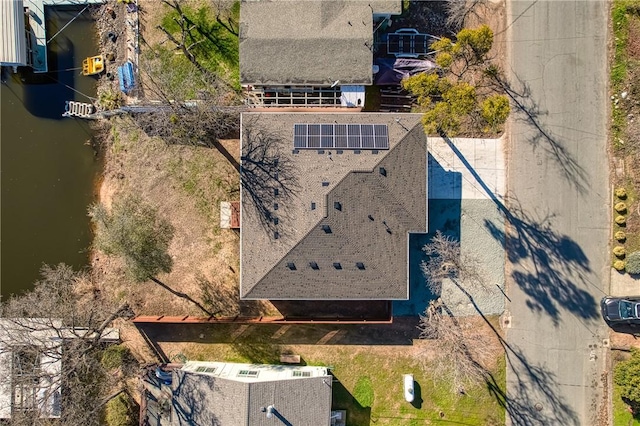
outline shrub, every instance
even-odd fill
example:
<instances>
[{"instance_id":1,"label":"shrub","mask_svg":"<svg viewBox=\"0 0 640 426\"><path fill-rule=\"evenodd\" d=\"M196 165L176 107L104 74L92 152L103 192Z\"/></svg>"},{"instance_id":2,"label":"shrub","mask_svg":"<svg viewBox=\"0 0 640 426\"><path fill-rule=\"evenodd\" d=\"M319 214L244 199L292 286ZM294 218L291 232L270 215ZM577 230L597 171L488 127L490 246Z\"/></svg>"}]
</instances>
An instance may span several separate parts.
<instances>
[{"instance_id":1,"label":"shrub","mask_svg":"<svg viewBox=\"0 0 640 426\"><path fill-rule=\"evenodd\" d=\"M626 269L628 273L633 274L640 274L640 251L636 251L628 255L626 261Z\"/></svg>"},{"instance_id":2,"label":"shrub","mask_svg":"<svg viewBox=\"0 0 640 426\"><path fill-rule=\"evenodd\" d=\"M106 406L106 424L109 426L131 426L138 425L139 423L135 402L126 394L121 394L109 401Z\"/></svg>"},{"instance_id":3,"label":"shrub","mask_svg":"<svg viewBox=\"0 0 640 426\"><path fill-rule=\"evenodd\" d=\"M631 358L625 361L618 362L614 369L614 383L620 387L622 397L627 399L634 405L640 403L640 351L636 348L631 348Z\"/></svg>"},{"instance_id":4,"label":"shrub","mask_svg":"<svg viewBox=\"0 0 640 426\"><path fill-rule=\"evenodd\" d=\"M614 255L618 257L622 257L624 256L626 252L624 247L622 246L615 246L613 250Z\"/></svg>"},{"instance_id":5,"label":"shrub","mask_svg":"<svg viewBox=\"0 0 640 426\"><path fill-rule=\"evenodd\" d=\"M622 202L618 202L620 203L615 204L614 209L615 207L616 212L622 214L626 213L627 209L627 207L626 203Z\"/></svg>"},{"instance_id":6,"label":"shrub","mask_svg":"<svg viewBox=\"0 0 640 426\"><path fill-rule=\"evenodd\" d=\"M618 231L614 234L614 238L618 241L622 242L626 240L626 233L623 231Z\"/></svg>"},{"instance_id":7,"label":"shrub","mask_svg":"<svg viewBox=\"0 0 640 426\"><path fill-rule=\"evenodd\" d=\"M620 199L626 199L627 197L627 192L625 188L620 187L620 188L615 189L615 196Z\"/></svg>"},{"instance_id":8,"label":"shrub","mask_svg":"<svg viewBox=\"0 0 640 426\"><path fill-rule=\"evenodd\" d=\"M623 226L626 224L626 219L624 216L620 215L618 215L615 219L615 221L618 225Z\"/></svg>"},{"instance_id":9,"label":"shrub","mask_svg":"<svg viewBox=\"0 0 640 426\"><path fill-rule=\"evenodd\" d=\"M625 262L622 260L617 260L613 262L613 268L619 271L624 271L625 269Z\"/></svg>"},{"instance_id":10,"label":"shrub","mask_svg":"<svg viewBox=\"0 0 640 426\"><path fill-rule=\"evenodd\" d=\"M109 370L121 367L132 357L128 348L122 345L112 345L105 349L102 355L101 362L104 367Z\"/></svg>"},{"instance_id":11,"label":"shrub","mask_svg":"<svg viewBox=\"0 0 640 426\"><path fill-rule=\"evenodd\" d=\"M509 99L504 95L493 95L483 101L480 106L480 111L482 118L486 121L490 128L494 130L499 126L505 123L509 115L510 111Z\"/></svg>"}]
</instances>

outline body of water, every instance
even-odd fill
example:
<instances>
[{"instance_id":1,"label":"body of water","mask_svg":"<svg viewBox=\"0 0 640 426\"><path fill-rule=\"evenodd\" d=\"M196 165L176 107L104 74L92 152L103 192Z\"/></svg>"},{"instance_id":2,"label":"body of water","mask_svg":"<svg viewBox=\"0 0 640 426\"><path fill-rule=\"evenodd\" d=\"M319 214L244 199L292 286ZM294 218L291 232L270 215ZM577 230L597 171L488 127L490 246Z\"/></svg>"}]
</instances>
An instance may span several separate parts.
<instances>
[{"instance_id":1,"label":"body of water","mask_svg":"<svg viewBox=\"0 0 640 426\"><path fill-rule=\"evenodd\" d=\"M80 268L87 266L91 234L86 208L94 199L95 180L100 170L100 162L91 144L92 133L87 121L62 117L66 100L91 102L85 95L95 96L96 79L80 75L80 70L68 70L81 66L83 58L98 54L94 25L87 10L49 44L49 74L18 73L9 75L5 84L1 86L0 156L1 220L0 252L1 256L0 275L1 293L3 297L31 288L43 263L54 264L61 262ZM47 37L51 37L82 9L74 7L48 7L47 12Z\"/></svg>"}]
</instances>

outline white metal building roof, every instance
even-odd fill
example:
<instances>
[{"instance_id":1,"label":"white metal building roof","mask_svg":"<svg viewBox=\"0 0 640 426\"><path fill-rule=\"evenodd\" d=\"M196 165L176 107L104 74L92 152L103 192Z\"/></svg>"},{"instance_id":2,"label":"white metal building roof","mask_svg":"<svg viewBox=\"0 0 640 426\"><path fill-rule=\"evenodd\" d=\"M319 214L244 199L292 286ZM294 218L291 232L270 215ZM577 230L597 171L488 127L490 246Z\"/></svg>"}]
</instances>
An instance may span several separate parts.
<instances>
[{"instance_id":1,"label":"white metal building roof","mask_svg":"<svg viewBox=\"0 0 640 426\"><path fill-rule=\"evenodd\" d=\"M25 21L23 0L0 0L0 65L7 66L22 66L27 65L27 57L26 40Z\"/></svg>"}]
</instances>

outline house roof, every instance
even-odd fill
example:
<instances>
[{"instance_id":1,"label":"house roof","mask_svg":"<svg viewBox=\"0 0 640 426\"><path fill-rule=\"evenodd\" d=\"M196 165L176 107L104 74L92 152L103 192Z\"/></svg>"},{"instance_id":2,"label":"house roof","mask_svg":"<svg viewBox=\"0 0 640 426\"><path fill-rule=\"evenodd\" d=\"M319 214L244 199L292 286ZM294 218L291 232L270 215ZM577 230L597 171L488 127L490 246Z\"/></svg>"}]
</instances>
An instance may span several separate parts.
<instances>
[{"instance_id":1,"label":"house roof","mask_svg":"<svg viewBox=\"0 0 640 426\"><path fill-rule=\"evenodd\" d=\"M242 187L241 272L241 295L242 299L305 300L390 300L408 298L407 244L409 232L425 232L427 219L426 195L427 175L426 138L418 114L402 114L401 118L391 114L370 113L350 114L263 114L249 113L242 116L243 171L247 166L249 139L258 132L269 135L279 160L285 170L278 177L280 181L289 182L293 192L288 196L282 192L265 203L268 208L277 203L278 209L270 212L279 221L264 221L264 215L257 208L247 181ZM293 127L296 123L387 124L390 149L376 151L326 150L321 154L316 150L293 150Z\"/></svg>"},{"instance_id":2,"label":"house roof","mask_svg":"<svg viewBox=\"0 0 640 426\"><path fill-rule=\"evenodd\" d=\"M18 66L27 64L26 34L24 8L22 0L2 0L0 3L0 31L2 35L0 38L0 64L4 66Z\"/></svg>"},{"instance_id":3,"label":"house roof","mask_svg":"<svg viewBox=\"0 0 640 426\"><path fill-rule=\"evenodd\" d=\"M328 86L339 80L341 84L372 85L373 45L373 18L372 11L367 2L340 0L311 0L307 1L285 0L242 1L240 15L240 78L242 84L265 85L315 85Z\"/></svg>"},{"instance_id":4,"label":"house roof","mask_svg":"<svg viewBox=\"0 0 640 426\"><path fill-rule=\"evenodd\" d=\"M230 373L222 376L217 374L196 373L193 368L176 370L172 384L173 396L172 406L173 412L171 425L198 424L217 425L263 426L274 425L274 418L269 419L261 409L271 406L275 408L274 417L286 420L286 424L301 425L329 425L331 412L332 378L327 372L325 368L270 365L245 365L230 363L188 363L206 365L222 365L223 370ZM236 379L237 373L240 369L259 371L266 376L263 380ZM312 377L292 377L293 370L304 370L313 371Z\"/></svg>"}]
</instances>

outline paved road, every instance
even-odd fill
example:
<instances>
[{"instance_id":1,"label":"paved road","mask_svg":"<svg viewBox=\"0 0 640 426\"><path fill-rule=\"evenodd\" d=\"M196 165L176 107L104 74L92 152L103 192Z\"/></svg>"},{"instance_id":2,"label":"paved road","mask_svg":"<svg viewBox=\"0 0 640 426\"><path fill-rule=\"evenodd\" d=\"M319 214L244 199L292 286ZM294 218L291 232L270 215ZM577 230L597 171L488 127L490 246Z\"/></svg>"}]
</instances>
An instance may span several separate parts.
<instances>
[{"instance_id":1,"label":"paved road","mask_svg":"<svg viewBox=\"0 0 640 426\"><path fill-rule=\"evenodd\" d=\"M606 328L599 315L598 302L608 290L608 173L606 155L606 40L608 7L605 1L530 1L510 0L507 11L509 64L507 75L514 100L520 107L515 124L511 127L510 156L508 170L510 236L506 239L511 270L507 271L510 323L507 333L508 370L507 374L508 412L512 425L598 425L603 400L601 375L604 370Z\"/></svg>"}]
</instances>

